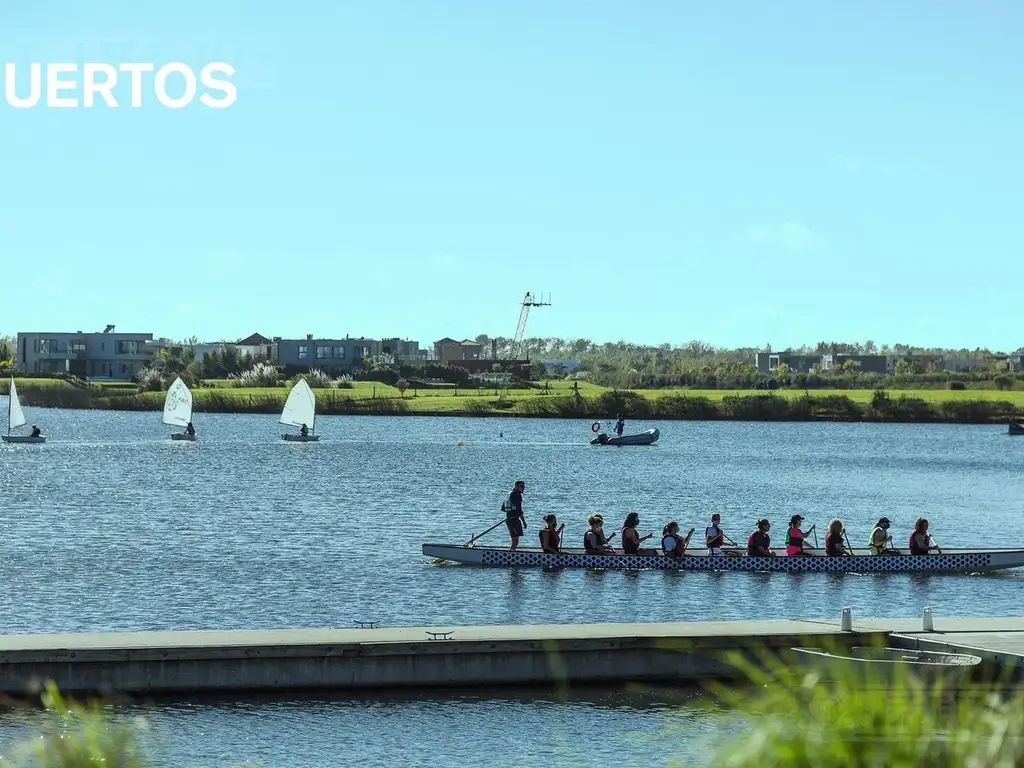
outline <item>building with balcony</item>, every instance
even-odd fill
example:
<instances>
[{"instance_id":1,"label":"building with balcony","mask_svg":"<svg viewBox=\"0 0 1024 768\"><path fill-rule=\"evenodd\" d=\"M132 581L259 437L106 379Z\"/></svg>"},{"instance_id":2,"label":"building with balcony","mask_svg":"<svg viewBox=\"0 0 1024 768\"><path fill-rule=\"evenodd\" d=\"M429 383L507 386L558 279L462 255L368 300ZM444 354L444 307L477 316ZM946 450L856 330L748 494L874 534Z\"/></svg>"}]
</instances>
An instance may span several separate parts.
<instances>
[{"instance_id":1,"label":"building with balcony","mask_svg":"<svg viewBox=\"0 0 1024 768\"><path fill-rule=\"evenodd\" d=\"M27 375L64 373L87 379L92 378L132 380L143 368L156 352L152 333L118 333L112 324L101 332L19 332L17 336L16 368Z\"/></svg>"},{"instance_id":2,"label":"building with balcony","mask_svg":"<svg viewBox=\"0 0 1024 768\"><path fill-rule=\"evenodd\" d=\"M382 343L378 340L346 337L342 339L315 338L310 334L304 339L284 339L275 337L274 341L277 355L276 363L281 366L289 373L302 372L311 369L317 369L334 374L351 373L364 366L363 360L368 357L375 357L381 354Z\"/></svg>"}]
</instances>

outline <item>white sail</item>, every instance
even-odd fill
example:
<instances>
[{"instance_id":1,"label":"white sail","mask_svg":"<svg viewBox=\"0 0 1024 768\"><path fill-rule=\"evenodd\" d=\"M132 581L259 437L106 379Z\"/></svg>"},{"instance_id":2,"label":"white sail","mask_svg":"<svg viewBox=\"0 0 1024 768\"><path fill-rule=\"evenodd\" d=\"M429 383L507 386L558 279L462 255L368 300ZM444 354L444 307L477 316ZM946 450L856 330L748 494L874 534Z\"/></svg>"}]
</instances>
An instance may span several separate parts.
<instances>
[{"instance_id":1,"label":"white sail","mask_svg":"<svg viewBox=\"0 0 1024 768\"><path fill-rule=\"evenodd\" d=\"M281 424L299 427L305 424L312 429L314 425L315 415L315 396L305 379L300 378L289 394L283 409L280 420Z\"/></svg>"},{"instance_id":2,"label":"white sail","mask_svg":"<svg viewBox=\"0 0 1024 768\"><path fill-rule=\"evenodd\" d=\"M163 418L163 424L185 427L191 421L193 402L192 393L179 376L168 390L165 402Z\"/></svg>"},{"instance_id":3,"label":"white sail","mask_svg":"<svg viewBox=\"0 0 1024 768\"><path fill-rule=\"evenodd\" d=\"M9 431L25 425L27 421L21 406L16 387L14 377L11 378L9 397Z\"/></svg>"}]
</instances>

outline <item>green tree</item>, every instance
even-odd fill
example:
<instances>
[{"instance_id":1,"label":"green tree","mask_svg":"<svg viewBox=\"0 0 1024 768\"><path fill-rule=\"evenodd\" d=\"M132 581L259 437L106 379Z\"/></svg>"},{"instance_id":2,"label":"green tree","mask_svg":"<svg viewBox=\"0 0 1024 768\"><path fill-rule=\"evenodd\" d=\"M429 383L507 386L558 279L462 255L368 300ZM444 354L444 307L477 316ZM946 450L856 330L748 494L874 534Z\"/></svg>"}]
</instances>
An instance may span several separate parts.
<instances>
[{"instance_id":1,"label":"green tree","mask_svg":"<svg viewBox=\"0 0 1024 768\"><path fill-rule=\"evenodd\" d=\"M535 358L531 365L531 378L535 380L540 380L545 378L548 372L547 367L543 361Z\"/></svg>"},{"instance_id":2,"label":"green tree","mask_svg":"<svg viewBox=\"0 0 1024 768\"><path fill-rule=\"evenodd\" d=\"M408 379L401 378L395 383L395 387L399 390L401 398L404 398L405 391L406 391L409 385Z\"/></svg>"},{"instance_id":3,"label":"green tree","mask_svg":"<svg viewBox=\"0 0 1024 768\"><path fill-rule=\"evenodd\" d=\"M993 379L993 383L997 390L1003 391L1012 389L1014 385L1013 379L1009 376L1005 374L999 374Z\"/></svg>"}]
</instances>

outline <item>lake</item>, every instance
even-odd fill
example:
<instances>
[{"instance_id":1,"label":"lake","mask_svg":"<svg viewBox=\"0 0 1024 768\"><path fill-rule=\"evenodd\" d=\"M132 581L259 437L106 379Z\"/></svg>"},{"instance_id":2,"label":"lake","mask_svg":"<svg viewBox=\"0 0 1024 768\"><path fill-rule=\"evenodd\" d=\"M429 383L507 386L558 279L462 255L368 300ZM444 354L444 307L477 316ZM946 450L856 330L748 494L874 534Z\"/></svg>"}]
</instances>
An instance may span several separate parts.
<instances>
[{"instance_id":1,"label":"lake","mask_svg":"<svg viewBox=\"0 0 1024 768\"><path fill-rule=\"evenodd\" d=\"M0 446L0 548L8 579L0 603L6 633L128 630L353 626L353 621L381 621L381 626L837 617L845 606L856 616L916 616L929 605L937 616L1019 615L1024 573L985 576L642 573L484 569L431 563L419 553L423 541L462 542L501 519L501 500L517 478L526 481L527 544L534 545L542 515L552 511L566 521L566 544L580 546L589 512L601 511L612 531L630 509L640 513L642 533L656 533L669 518L701 531L715 510L731 538L743 542L759 516L771 518L776 541L794 512L817 524L820 543L830 518L842 517L854 545L863 547L878 516L892 518L894 540L902 546L917 516L925 515L940 547L1022 545L1019 524L1024 506L1024 439L1008 438L998 426L704 422L629 422L627 432L658 426L663 436L655 447L591 447L588 421L411 417L321 417L319 444L284 443L275 416L197 414L198 443L171 442L158 413L25 409L50 438L44 446ZM598 701L447 698L169 704L145 710L166 737L167 765L259 765L432 764L440 738L459 747L442 758L451 765L587 763L574 746L598 734L657 732L681 707L654 699L632 706L630 697L597 695ZM616 762L651 766L697 736L698 726L678 728L651 749L628 749ZM5 743L23 730L12 714L0 732ZM508 542L501 526L481 543Z\"/></svg>"}]
</instances>

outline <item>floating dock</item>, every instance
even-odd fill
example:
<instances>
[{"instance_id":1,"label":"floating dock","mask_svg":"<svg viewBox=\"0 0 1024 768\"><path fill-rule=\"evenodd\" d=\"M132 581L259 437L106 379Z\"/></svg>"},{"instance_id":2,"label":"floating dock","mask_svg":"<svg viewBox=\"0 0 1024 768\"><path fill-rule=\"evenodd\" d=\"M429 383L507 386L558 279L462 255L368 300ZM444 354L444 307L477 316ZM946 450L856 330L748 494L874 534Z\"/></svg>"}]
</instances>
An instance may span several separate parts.
<instances>
[{"instance_id":1,"label":"floating dock","mask_svg":"<svg viewBox=\"0 0 1024 768\"><path fill-rule=\"evenodd\" d=\"M795 646L854 645L883 641L887 644L973 653L998 666L1024 667L1024 618L934 619L933 631L923 631L921 619L853 620L845 631L840 621L810 620L490 626L381 627L374 625L342 629L203 631L0 636L0 693L17 696L35 693L50 679L68 694L116 692L136 695L229 694L264 691L361 690L532 685L545 686L624 683L691 684L704 680L736 678L737 672L725 659L730 651L750 654Z\"/></svg>"}]
</instances>

